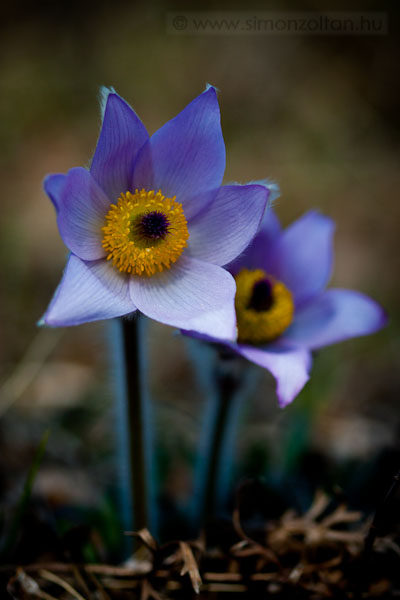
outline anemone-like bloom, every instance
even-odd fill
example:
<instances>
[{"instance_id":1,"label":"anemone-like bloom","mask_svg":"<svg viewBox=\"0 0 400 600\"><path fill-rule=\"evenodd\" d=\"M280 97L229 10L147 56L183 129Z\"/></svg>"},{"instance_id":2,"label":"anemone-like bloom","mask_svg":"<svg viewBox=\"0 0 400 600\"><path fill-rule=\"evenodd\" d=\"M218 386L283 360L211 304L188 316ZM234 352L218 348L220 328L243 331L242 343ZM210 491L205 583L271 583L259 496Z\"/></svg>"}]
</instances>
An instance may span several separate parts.
<instances>
[{"instance_id":1,"label":"anemone-like bloom","mask_svg":"<svg viewBox=\"0 0 400 600\"><path fill-rule=\"evenodd\" d=\"M90 169L74 168L66 174L52 174L45 179L44 188L55 206L60 234L70 253L62 280L40 324L65 326L126 315L138 310L153 319L169 325L232 340L236 338L236 324L234 304L235 280L222 266L230 262L243 251L257 232L265 210L269 191L265 185L221 185L225 167L225 148L221 129L219 108L215 89L210 86L180 113L150 137L140 119L125 101L112 90L104 90L102 126Z\"/></svg>"},{"instance_id":2,"label":"anemone-like bloom","mask_svg":"<svg viewBox=\"0 0 400 600\"><path fill-rule=\"evenodd\" d=\"M259 232L244 253L227 267L235 277L237 286L235 302L238 326L238 342L225 344L232 350L252 362L270 371L276 380L279 405L283 407L292 401L307 382L312 363L311 351L350 338L375 332L386 324L386 315L381 306L365 295L355 291L343 289L325 289L331 274L333 259L333 242L334 224L332 220L314 211L308 212L283 232L275 214L270 210L266 214ZM221 343L219 339L194 334L194 336L214 342Z\"/></svg>"}]
</instances>

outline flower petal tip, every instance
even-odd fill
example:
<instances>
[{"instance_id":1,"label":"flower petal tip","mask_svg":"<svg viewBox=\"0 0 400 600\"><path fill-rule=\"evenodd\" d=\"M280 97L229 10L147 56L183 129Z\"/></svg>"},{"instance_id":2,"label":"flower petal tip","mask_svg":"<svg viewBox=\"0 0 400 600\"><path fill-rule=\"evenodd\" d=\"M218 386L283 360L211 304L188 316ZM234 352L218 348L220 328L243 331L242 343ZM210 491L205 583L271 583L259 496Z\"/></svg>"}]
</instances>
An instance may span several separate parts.
<instances>
[{"instance_id":1,"label":"flower petal tip","mask_svg":"<svg viewBox=\"0 0 400 600\"><path fill-rule=\"evenodd\" d=\"M376 313L375 322L371 324L371 331L368 333L375 333L386 327L389 323L389 316L388 312L384 309L382 305L375 301L370 299L375 305L375 309Z\"/></svg>"},{"instance_id":2,"label":"flower petal tip","mask_svg":"<svg viewBox=\"0 0 400 600\"><path fill-rule=\"evenodd\" d=\"M265 187L268 191L268 208L272 207L274 203L281 195L281 191L278 183L268 178L265 179L252 181L249 182L249 185L259 185Z\"/></svg>"},{"instance_id":3,"label":"flower petal tip","mask_svg":"<svg viewBox=\"0 0 400 600\"><path fill-rule=\"evenodd\" d=\"M380 316L380 324L379 329L386 327L389 323L390 318L388 313L380 304L379 306L381 315Z\"/></svg>"},{"instance_id":4,"label":"flower petal tip","mask_svg":"<svg viewBox=\"0 0 400 600\"><path fill-rule=\"evenodd\" d=\"M45 192L48 196L53 204L55 208L57 213L58 213L61 198L67 177L65 174L57 173L53 174L50 174L45 177L43 181L43 187Z\"/></svg>"},{"instance_id":5,"label":"flower petal tip","mask_svg":"<svg viewBox=\"0 0 400 600\"><path fill-rule=\"evenodd\" d=\"M336 223L332 218L325 215L317 209L313 209L305 213L304 218L312 219L321 226L324 226L328 229L333 233L336 229Z\"/></svg>"},{"instance_id":6,"label":"flower petal tip","mask_svg":"<svg viewBox=\"0 0 400 600\"><path fill-rule=\"evenodd\" d=\"M62 327L65 325L64 324L61 320L60 322L51 318L50 316L51 310L51 309L50 305L48 309L41 318L36 323L37 327L44 328L51 328Z\"/></svg>"},{"instance_id":7,"label":"flower petal tip","mask_svg":"<svg viewBox=\"0 0 400 600\"><path fill-rule=\"evenodd\" d=\"M115 89L111 86L110 87L104 86L100 86L99 94L99 98L100 108L102 117L103 119L108 99L111 93L112 94L116 94L116 93Z\"/></svg>"},{"instance_id":8,"label":"flower petal tip","mask_svg":"<svg viewBox=\"0 0 400 600\"><path fill-rule=\"evenodd\" d=\"M287 396L280 391L278 386L276 391L279 409L283 409L290 405L297 397L302 391L310 379L310 375L307 375L303 380L298 390Z\"/></svg>"},{"instance_id":9,"label":"flower petal tip","mask_svg":"<svg viewBox=\"0 0 400 600\"><path fill-rule=\"evenodd\" d=\"M216 95L219 91L219 89L211 84L207 82L206 85L205 89L203 93L206 93L210 91L211 89Z\"/></svg>"}]
</instances>

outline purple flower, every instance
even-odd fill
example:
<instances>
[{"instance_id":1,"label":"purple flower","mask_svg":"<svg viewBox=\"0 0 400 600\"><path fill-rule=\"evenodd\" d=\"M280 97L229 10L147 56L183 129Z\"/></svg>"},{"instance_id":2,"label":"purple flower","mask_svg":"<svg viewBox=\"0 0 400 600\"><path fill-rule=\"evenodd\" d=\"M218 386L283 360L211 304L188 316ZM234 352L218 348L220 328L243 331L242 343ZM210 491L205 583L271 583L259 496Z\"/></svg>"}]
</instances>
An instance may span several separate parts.
<instances>
[{"instance_id":1,"label":"purple flower","mask_svg":"<svg viewBox=\"0 0 400 600\"><path fill-rule=\"evenodd\" d=\"M231 274L222 268L242 252L257 232L265 210L269 192L266 186L257 184L221 186L225 165L225 148L221 130L219 108L215 89L210 86L180 113L150 137L140 119L124 100L112 90L105 90L103 123L90 169L74 168L66 175L54 174L47 177L44 186L56 209L60 235L71 252L60 284L41 322L53 326L64 326L121 316L138 310L151 318L166 324L228 339L236 339L236 323L234 305L235 283Z\"/></svg>"},{"instance_id":2,"label":"purple flower","mask_svg":"<svg viewBox=\"0 0 400 600\"><path fill-rule=\"evenodd\" d=\"M252 362L269 370L276 380L279 404L282 408L292 401L307 382L312 362L311 351L353 337L365 335L377 331L386 324L386 316L382 308L367 296L355 291L343 289L325 289L331 274L333 259L333 242L334 224L332 220L314 211L309 212L283 231L275 214L270 210L265 216L261 229L245 252L227 267L236 278L237 290L235 301L238 325L238 342L225 344L232 350ZM215 337L196 336L209 341L222 342Z\"/></svg>"}]
</instances>

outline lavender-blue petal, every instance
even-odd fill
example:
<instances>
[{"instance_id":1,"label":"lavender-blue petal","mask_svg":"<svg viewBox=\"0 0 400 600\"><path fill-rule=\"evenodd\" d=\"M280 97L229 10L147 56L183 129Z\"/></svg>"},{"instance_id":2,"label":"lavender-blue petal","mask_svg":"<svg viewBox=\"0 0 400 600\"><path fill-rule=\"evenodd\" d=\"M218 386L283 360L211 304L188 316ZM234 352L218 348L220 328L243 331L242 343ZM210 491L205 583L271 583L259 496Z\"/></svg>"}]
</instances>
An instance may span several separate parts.
<instances>
[{"instance_id":1,"label":"lavender-blue petal","mask_svg":"<svg viewBox=\"0 0 400 600\"><path fill-rule=\"evenodd\" d=\"M366 335L377 331L383 327L387 321L386 313L380 305L366 295L355 291L342 289L330 289L313 299L297 311L294 322L282 337L282 341L311 349L315 349L341 341L349 338Z\"/></svg>"},{"instance_id":2,"label":"lavender-blue petal","mask_svg":"<svg viewBox=\"0 0 400 600\"><path fill-rule=\"evenodd\" d=\"M205 211L200 212L189 224L189 250L191 255L197 258L214 264L223 265L231 261L247 247L259 228L267 204L269 191L263 186L255 185L229 185L220 188L214 200Z\"/></svg>"},{"instance_id":3,"label":"lavender-blue petal","mask_svg":"<svg viewBox=\"0 0 400 600\"><path fill-rule=\"evenodd\" d=\"M231 348L250 361L266 369L272 374L276 381L276 391L280 407L284 407L293 401L300 392L308 380L312 361L310 353L305 349L300 348L296 349L287 347L271 346L266 349L240 344L234 344Z\"/></svg>"},{"instance_id":4,"label":"lavender-blue petal","mask_svg":"<svg viewBox=\"0 0 400 600\"><path fill-rule=\"evenodd\" d=\"M110 92L107 97L102 125L96 148L90 168L91 174L112 202L115 202L121 193L131 190L133 167L136 156L149 137L145 127L132 108L116 93Z\"/></svg>"},{"instance_id":5,"label":"lavender-blue petal","mask_svg":"<svg viewBox=\"0 0 400 600\"><path fill-rule=\"evenodd\" d=\"M196 98L180 113L156 132L140 151L134 167L133 188L160 189L165 196L176 196L176 200L183 204L186 219L191 219L201 208L198 202L192 200L196 195L220 187L225 169L225 149L220 122L220 113L215 89L210 87Z\"/></svg>"},{"instance_id":6,"label":"lavender-blue petal","mask_svg":"<svg viewBox=\"0 0 400 600\"><path fill-rule=\"evenodd\" d=\"M239 257L229 264L228 268L231 273L235 275L243 268L250 269L256 269L261 268L268 271L270 255L274 245L281 235L281 225L275 213L272 208L268 207L265 213L259 230L257 234L249 245Z\"/></svg>"},{"instance_id":7,"label":"lavender-blue petal","mask_svg":"<svg viewBox=\"0 0 400 600\"><path fill-rule=\"evenodd\" d=\"M51 200L57 212L58 212L59 208L59 204L62 193L66 180L67 176L64 174L50 174L44 180L43 184L45 191Z\"/></svg>"},{"instance_id":8,"label":"lavender-blue petal","mask_svg":"<svg viewBox=\"0 0 400 600\"><path fill-rule=\"evenodd\" d=\"M68 248L75 254L85 260L96 260L106 255L102 245L103 234L102 229L105 223L105 216L110 206L109 200L88 171L83 168L79 167L69 170L58 204L59 209L57 220L60 234Z\"/></svg>"},{"instance_id":9,"label":"lavender-blue petal","mask_svg":"<svg viewBox=\"0 0 400 600\"><path fill-rule=\"evenodd\" d=\"M118 317L135 311L136 309L130 297L128 283L128 276L122 274L108 262L104 260L84 262L72 253L69 258L61 281L46 312L42 318L39 324L53 326L66 326L77 325L87 322Z\"/></svg>"},{"instance_id":10,"label":"lavender-blue petal","mask_svg":"<svg viewBox=\"0 0 400 600\"><path fill-rule=\"evenodd\" d=\"M132 300L139 310L152 319L181 329L192 330L224 339L234 340L236 336L236 319L234 305L235 283L231 275L221 267L194 259L186 256L181 256L178 260L169 270L165 270L150 277L140 276L132 276L130 280L130 289Z\"/></svg>"},{"instance_id":11,"label":"lavender-blue petal","mask_svg":"<svg viewBox=\"0 0 400 600\"><path fill-rule=\"evenodd\" d=\"M274 275L286 285L294 295L296 306L300 305L322 291L330 279L333 261L333 243L334 223L331 219L311 210L286 229L275 243L268 258L267 270Z\"/></svg>"}]
</instances>

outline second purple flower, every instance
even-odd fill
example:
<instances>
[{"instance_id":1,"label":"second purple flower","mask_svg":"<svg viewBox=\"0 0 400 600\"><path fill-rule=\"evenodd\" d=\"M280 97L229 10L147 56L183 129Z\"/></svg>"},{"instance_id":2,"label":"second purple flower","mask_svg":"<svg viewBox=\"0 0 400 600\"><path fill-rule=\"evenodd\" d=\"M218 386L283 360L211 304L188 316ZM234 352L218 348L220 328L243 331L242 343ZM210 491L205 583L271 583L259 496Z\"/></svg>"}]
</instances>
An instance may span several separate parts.
<instances>
[{"instance_id":1,"label":"second purple flower","mask_svg":"<svg viewBox=\"0 0 400 600\"><path fill-rule=\"evenodd\" d=\"M295 398L308 380L312 362L312 351L350 338L369 334L379 330L385 325L387 318L381 306L369 297L354 290L340 289L325 289L330 278L333 261L333 242L334 224L332 220L314 211L309 211L284 231L273 211L269 210L266 214L259 232L244 253L227 267L236 278L237 290L235 302L238 326L238 343L226 342L227 346L234 352L270 371L276 380L279 405L284 407ZM220 343L216 336L208 337L189 334L213 342Z\"/></svg>"}]
</instances>

